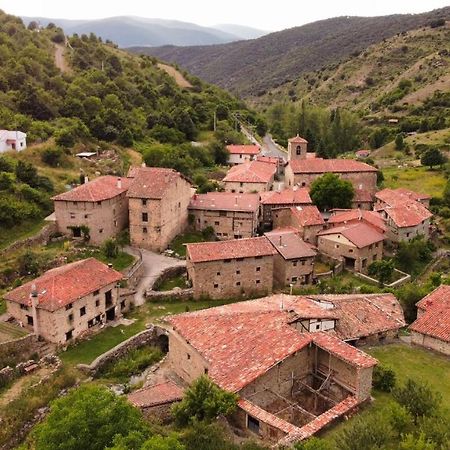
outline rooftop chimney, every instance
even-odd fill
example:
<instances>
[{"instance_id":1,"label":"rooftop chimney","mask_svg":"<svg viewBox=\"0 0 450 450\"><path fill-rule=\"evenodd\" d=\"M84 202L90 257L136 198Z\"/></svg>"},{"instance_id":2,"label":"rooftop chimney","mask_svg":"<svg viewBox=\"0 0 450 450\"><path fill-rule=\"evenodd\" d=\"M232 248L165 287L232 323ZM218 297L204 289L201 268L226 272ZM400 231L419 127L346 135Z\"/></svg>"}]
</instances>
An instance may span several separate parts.
<instances>
[{"instance_id":1,"label":"rooftop chimney","mask_svg":"<svg viewBox=\"0 0 450 450\"><path fill-rule=\"evenodd\" d=\"M122 188L122 181L120 176L117 180L117 188L120 189Z\"/></svg>"},{"instance_id":2,"label":"rooftop chimney","mask_svg":"<svg viewBox=\"0 0 450 450\"><path fill-rule=\"evenodd\" d=\"M282 235L280 235L279 238L279 246L282 247Z\"/></svg>"},{"instance_id":3,"label":"rooftop chimney","mask_svg":"<svg viewBox=\"0 0 450 450\"><path fill-rule=\"evenodd\" d=\"M141 167L146 167L146 163L144 162L142 162Z\"/></svg>"},{"instance_id":4,"label":"rooftop chimney","mask_svg":"<svg viewBox=\"0 0 450 450\"><path fill-rule=\"evenodd\" d=\"M38 297L38 293L37 288L35 284L32 284L31 288L30 301L31 301L32 313L33 323L34 333L38 338L39 334L38 323L37 313Z\"/></svg>"},{"instance_id":5,"label":"rooftop chimney","mask_svg":"<svg viewBox=\"0 0 450 450\"><path fill-rule=\"evenodd\" d=\"M84 184L86 184L90 181L89 180L88 176L85 176L84 179Z\"/></svg>"}]
</instances>

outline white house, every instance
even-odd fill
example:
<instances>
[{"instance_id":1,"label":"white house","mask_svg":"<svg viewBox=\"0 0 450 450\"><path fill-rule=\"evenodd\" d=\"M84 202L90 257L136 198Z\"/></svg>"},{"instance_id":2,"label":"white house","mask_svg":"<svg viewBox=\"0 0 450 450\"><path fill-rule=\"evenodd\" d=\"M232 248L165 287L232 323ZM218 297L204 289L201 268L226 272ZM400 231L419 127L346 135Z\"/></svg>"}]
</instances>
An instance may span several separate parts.
<instances>
[{"instance_id":1,"label":"white house","mask_svg":"<svg viewBox=\"0 0 450 450\"><path fill-rule=\"evenodd\" d=\"M261 150L260 146L255 144L246 144L244 145L227 145L227 150L229 153L228 163L233 166L234 165L245 163L253 160L260 154Z\"/></svg>"},{"instance_id":2,"label":"white house","mask_svg":"<svg viewBox=\"0 0 450 450\"><path fill-rule=\"evenodd\" d=\"M26 149L26 134L20 131L0 130L0 153L10 150L14 150L21 151Z\"/></svg>"}]
</instances>

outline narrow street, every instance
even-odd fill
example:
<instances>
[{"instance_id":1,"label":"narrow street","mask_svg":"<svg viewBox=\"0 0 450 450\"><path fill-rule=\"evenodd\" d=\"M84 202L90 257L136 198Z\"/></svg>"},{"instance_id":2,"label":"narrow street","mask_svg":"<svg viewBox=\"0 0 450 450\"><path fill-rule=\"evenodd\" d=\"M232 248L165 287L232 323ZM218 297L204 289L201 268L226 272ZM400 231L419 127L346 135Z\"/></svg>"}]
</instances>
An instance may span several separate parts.
<instances>
[{"instance_id":1,"label":"narrow street","mask_svg":"<svg viewBox=\"0 0 450 450\"><path fill-rule=\"evenodd\" d=\"M280 149L277 145L272 138L273 137L269 134L265 134L267 135L263 138L262 148L262 152L263 156L280 157L284 159L285 161L287 158L287 152Z\"/></svg>"}]
</instances>

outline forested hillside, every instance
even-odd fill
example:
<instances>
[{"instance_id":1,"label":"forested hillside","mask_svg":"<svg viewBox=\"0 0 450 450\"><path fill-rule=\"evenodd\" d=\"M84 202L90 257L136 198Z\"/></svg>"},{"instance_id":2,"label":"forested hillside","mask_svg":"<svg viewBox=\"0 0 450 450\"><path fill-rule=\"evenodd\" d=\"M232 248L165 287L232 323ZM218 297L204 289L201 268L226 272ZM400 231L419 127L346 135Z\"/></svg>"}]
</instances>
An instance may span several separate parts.
<instances>
[{"instance_id":1,"label":"forested hillside","mask_svg":"<svg viewBox=\"0 0 450 450\"><path fill-rule=\"evenodd\" d=\"M215 83L244 97L263 95L267 91L284 83L298 78L302 73L317 70L330 64L339 62L357 54L369 46L403 32L421 27L441 18L450 18L450 7L422 14L410 15L397 15L378 17L340 17L316 22L302 26L270 34L254 40L213 46L184 47L134 48L133 52L151 54L165 60L176 63L207 81Z\"/></svg>"}]
</instances>

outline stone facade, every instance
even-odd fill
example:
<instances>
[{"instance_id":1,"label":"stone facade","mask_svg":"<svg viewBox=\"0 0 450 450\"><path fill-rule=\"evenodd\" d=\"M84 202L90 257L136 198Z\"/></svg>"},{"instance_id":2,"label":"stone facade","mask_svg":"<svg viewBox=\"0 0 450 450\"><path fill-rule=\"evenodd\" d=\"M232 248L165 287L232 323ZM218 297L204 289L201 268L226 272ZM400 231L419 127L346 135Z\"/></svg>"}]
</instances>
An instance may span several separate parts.
<instances>
[{"instance_id":1,"label":"stone facade","mask_svg":"<svg viewBox=\"0 0 450 450\"><path fill-rule=\"evenodd\" d=\"M274 258L274 284L278 287L283 288L292 284L295 286L299 285L310 284L313 278L314 264L314 257L294 259L285 259L278 253Z\"/></svg>"},{"instance_id":2,"label":"stone facade","mask_svg":"<svg viewBox=\"0 0 450 450\"><path fill-rule=\"evenodd\" d=\"M226 192L239 193L254 193L259 192L268 191L272 190L273 178L271 181L266 183L262 182L261 183L255 182L242 182L224 181L224 188Z\"/></svg>"},{"instance_id":3,"label":"stone facade","mask_svg":"<svg viewBox=\"0 0 450 450\"><path fill-rule=\"evenodd\" d=\"M445 355L450 356L450 342L447 342L428 335L427 335L411 330L411 342L416 345L417 345L436 351Z\"/></svg>"},{"instance_id":4,"label":"stone facade","mask_svg":"<svg viewBox=\"0 0 450 450\"><path fill-rule=\"evenodd\" d=\"M129 213L130 235L131 245L153 251L161 252L166 249L169 244L177 235L182 233L186 230L188 223L188 207L191 196L191 185L187 180L179 176L172 182L168 186L161 198L154 199L150 198L129 196Z\"/></svg>"},{"instance_id":5,"label":"stone facade","mask_svg":"<svg viewBox=\"0 0 450 450\"><path fill-rule=\"evenodd\" d=\"M365 273L368 267L372 262L381 260L383 251L383 242L377 242L362 248L359 248L349 240L339 233L329 235L319 236L318 241L318 248L319 252L339 260L343 261L345 268Z\"/></svg>"},{"instance_id":6,"label":"stone facade","mask_svg":"<svg viewBox=\"0 0 450 450\"><path fill-rule=\"evenodd\" d=\"M408 242L420 235L424 236L427 240L429 237L430 223L430 219L426 219L416 226L404 227L398 227L390 216L385 210L381 210L380 213L386 221L387 228L386 235L386 239L391 242L395 243L404 242Z\"/></svg>"},{"instance_id":7,"label":"stone facade","mask_svg":"<svg viewBox=\"0 0 450 450\"><path fill-rule=\"evenodd\" d=\"M36 312L38 321L38 334L48 341L59 344L67 343L93 329L98 328L101 324L114 319L120 316L129 309L129 301L122 303L118 301L118 289L115 283L111 283L91 294L81 298L68 305L53 312L40 308L36 308ZM23 323L24 327L32 332L34 331L34 324L32 307L23 305L10 301L6 301L8 313L17 320Z\"/></svg>"},{"instance_id":8,"label":"stone facade","mask_svg":"<svg viewBox=\"0 0 450 450\"><path fill-rule=\"evenodd\" d=\"M258 295L261 296L266 295L272 292L273 284L274 256L261 256L221 260L217 261L193 262L187 256L187 264L188 278L192 283L195 298L200 298L205 297L215 299Z\"/></svg>"},{"instance_id":9,"label":"stone facade","mask_svg":"<svg viewBox=\"0 0 450 450\"><path fill-rule=\"evenodd\" d=\"M81 226L85 226L89 227L90 242L95 245L99 245L108 239L114 237L128 225L128 200L126 197L126 191L114 197L106 200L92 202L84 201L76 201L54 200L55 213L58 231L76 238L82 238L83 236L79 228Z\"/></svg>"}]
</instances>

